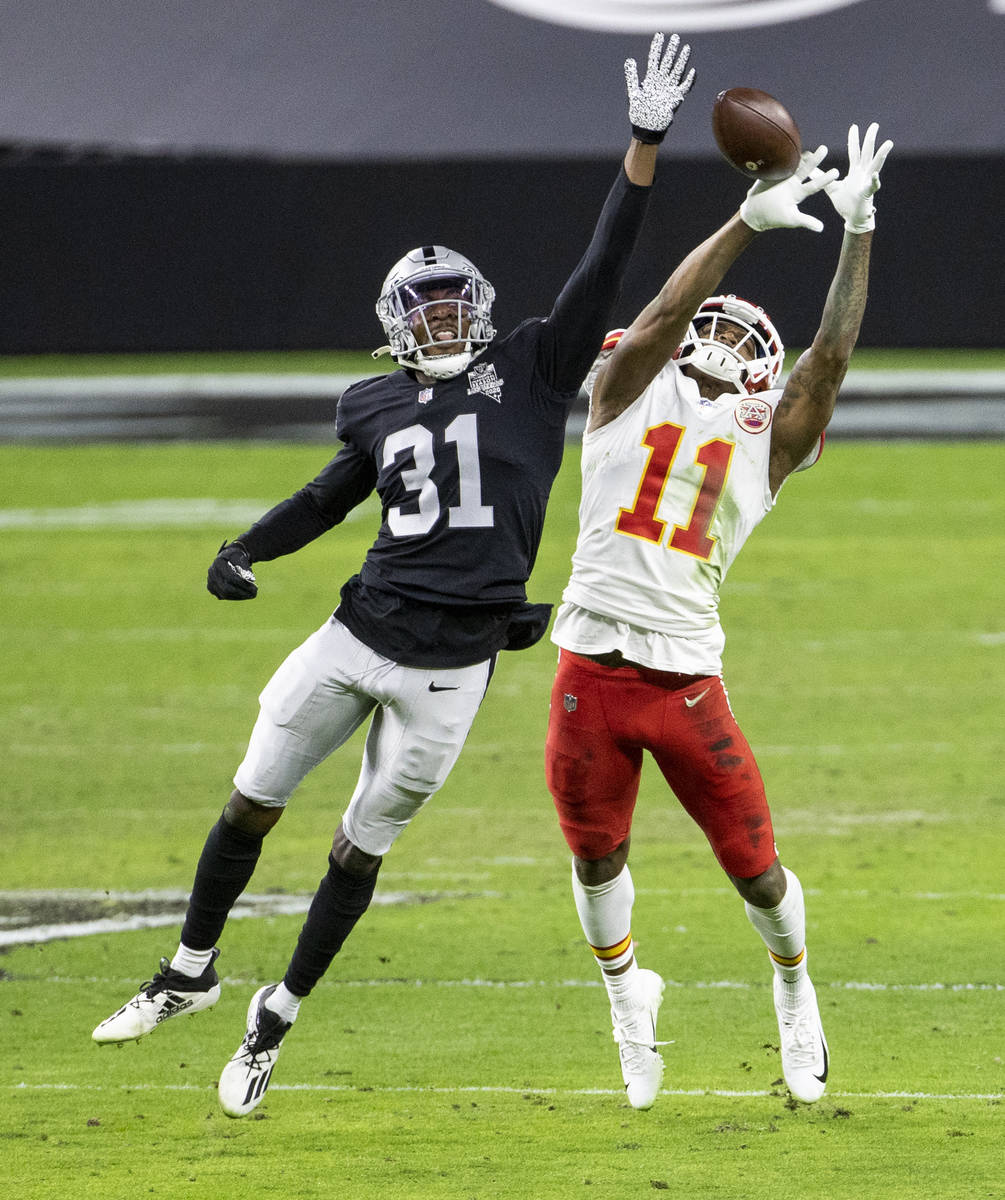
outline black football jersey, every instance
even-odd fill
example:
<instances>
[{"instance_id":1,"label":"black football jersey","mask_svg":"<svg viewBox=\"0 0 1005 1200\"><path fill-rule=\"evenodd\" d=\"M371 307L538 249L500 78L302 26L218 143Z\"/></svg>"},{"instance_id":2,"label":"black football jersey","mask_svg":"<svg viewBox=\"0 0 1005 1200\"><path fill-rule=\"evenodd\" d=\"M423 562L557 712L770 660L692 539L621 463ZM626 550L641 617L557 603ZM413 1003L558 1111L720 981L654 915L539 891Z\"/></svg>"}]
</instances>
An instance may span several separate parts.
<instances>
[{"instance_id":1,"label":"black football jersey","mask_svg":"<svg viewBox=\"0 0 1005 1200\"><path fill-rule=\"evenodd\" d=\"M361 381L342 393L335 426L344 447L314 480L239 537L254 562L291 552L341 521L350 510L375 489L381 501L381 526L359 572L342 587L338 616L356 636L387 657L410 666L452 666L481 661L502 648L530 644L525 628L515 636L513 627L526 617L526 585L540 544L549 493L562 459L567 415L606 332L627 262L644 215L649 189L630 184L622 170L609 196L590 246L547 317L527 319L508 335L494 339L459 376L425 385L409 369Z\"/></svg>"},{"instance_id":2,"label":"black football jersey","mask_svg":"<svg viewBox=\"0 0 1005 1200\"><path fill-rule=\"evenodd\" d=\"M363 583L426 602L452 605L511 604L521 601L540 541L549 493L562 459L569 396L555 391L538 365L539 344L550 332L543 320L523 322L511 335L494 341L460 376L425 387L406 371L355 385L345 392L338 407L338 437L377 465L376 487L381 503L383 523L360 573Z\"/></svg>"}]
</instances>

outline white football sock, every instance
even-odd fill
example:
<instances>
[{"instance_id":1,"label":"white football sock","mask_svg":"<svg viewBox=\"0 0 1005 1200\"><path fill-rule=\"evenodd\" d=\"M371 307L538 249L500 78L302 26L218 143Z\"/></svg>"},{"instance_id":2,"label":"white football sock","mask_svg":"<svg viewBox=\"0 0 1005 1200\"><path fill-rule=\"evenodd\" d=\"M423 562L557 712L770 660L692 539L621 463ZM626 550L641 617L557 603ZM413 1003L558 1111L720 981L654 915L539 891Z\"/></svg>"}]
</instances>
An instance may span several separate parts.
<instances>
[{"instance_id":1,"label":"white football sock","mask_svg":"<svg viewBox=\"0 0 1005 1200\"><path fill-rule=\"evenodd\" d=\"M803 893L799 879L788 868L782 867L787 882L786 891L780 903L773 908L758 908L745 901L745 908L748 918L765 943L776 974L787 984L794 984L806 976L805 921L805 909Z\"/></svg>"},{"instance_id":2,"label":"white football sock","mask_svg":"<svg viewBox=\"0 0 1005 1200\"><path fill-rule=\"evenodd\" d=\"M276 1013L285 1021L292 1023L296 1019L302 998L295 995L288 990L282 981L276 987L274 991L264 1002L264 1007Z\"/></svg>"},{"instance_id":3,"label":"white football sock","mask_svg":"<svg viewBox=\"0 0 1005 1200\"><path fill-rule=\"evenodd\" d=\"M171 968L188 977L198 978L213 959L213 949L203 951L193 950L180 943L170 964Z\"/></svg>"},{"instance_id":4,"label":"white football sock","mask_svg":"<svg viewBox=\"0 0 1005 1200\"><path fill-rule=\"evenodd\" d=\"M581 882L573 865L572 886L575 903L583 931L608 984L620 977L609 975L610 971L634 965L634 945L631 934L631 917L634 900L634 887L629 869L626 865L613 880L597 885L586 885Z\"/></svg>"}]
</instances>

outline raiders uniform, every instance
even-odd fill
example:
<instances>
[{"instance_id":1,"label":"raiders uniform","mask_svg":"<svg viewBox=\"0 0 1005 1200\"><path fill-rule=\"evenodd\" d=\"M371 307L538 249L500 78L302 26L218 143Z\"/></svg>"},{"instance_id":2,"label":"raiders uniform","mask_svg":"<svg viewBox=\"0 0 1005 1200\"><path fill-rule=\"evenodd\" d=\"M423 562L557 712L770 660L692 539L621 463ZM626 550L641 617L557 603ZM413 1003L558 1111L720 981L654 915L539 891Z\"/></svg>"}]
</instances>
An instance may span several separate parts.
<instances>
[{"instance_id":1,"label":"raiders uniform","mask_svg":"<svg viewBox=\"0 0 1005 1200\"><path fill-rule=\"evenodd\" d=\"M494 339L461 375L424 387L409 369L361 382L346 390L339 405L335 430L345 446L314 480L238 537L255 562L293 552L338 523L375 488L383 505L380 531L360 571L342 589L337 618L363 642L400 665L433 667L462 666L488 659L502 648L522 648L543 635L550 608L526 604L525 586L541 539L547 498L562 457L566 418L608 325L626 265L643 219L650 188L631 184L622 169L608 197L590 247L559 296L548 319L528 319L507 336Z\"/></svg>"}]
</instances>

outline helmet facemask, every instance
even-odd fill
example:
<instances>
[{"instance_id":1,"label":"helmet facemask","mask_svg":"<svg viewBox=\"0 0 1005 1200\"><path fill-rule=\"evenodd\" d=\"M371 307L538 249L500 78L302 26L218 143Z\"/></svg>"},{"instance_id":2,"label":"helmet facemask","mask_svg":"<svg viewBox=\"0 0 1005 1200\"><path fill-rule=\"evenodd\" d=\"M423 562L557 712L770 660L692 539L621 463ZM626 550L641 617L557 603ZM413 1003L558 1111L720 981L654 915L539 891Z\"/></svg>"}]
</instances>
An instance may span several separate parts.
<instances>
[{"instance_id":1,"label":"helmet facemask","mask_svg":"<svg viewBox=\"0 0 1005 1200\"><path fill-rule=\"evenodd\" d=\"M411 251L391 269L375 309L390 343L387 349L399 364L437 379L448 379L460 374L496 334L489 317L495 291L474 265L462 256L442 246L428 246ZM457 347L453 353L436 353L437 348L453 344Z\"/></svg>"},{"instance_id":2,"label":"helmet facemask","mask_svg":"<svg viewBox=\"0 0 1005 1200\"><path fill-rule=\"evenodd\" d=\"M673 357L679 366L691 365L696 369L730 386L736 391L745 391L752 394L775 387L782 371L784 362L784 348L770 319L762 309L733 295L711 297L701 305L689 325L684 339ZM723 341L720 335L727 329L740 335Z\"/></svg>"}]
</instances>

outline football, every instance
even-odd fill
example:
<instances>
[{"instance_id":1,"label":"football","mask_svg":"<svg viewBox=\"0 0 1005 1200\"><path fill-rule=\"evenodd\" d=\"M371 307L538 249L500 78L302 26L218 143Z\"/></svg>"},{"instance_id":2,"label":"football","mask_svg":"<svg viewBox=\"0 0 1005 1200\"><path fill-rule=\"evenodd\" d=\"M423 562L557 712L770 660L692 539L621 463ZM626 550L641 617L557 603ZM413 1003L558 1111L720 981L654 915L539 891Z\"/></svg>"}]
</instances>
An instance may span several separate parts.
<instances>
[{"instance_id":1,"label":"football","mask_svg":"<svg viewBox=\"0 0 1005 1200\"><path fill-rule=\"evenodd\" d=\"M762 90L751 88L733 88L719 93L714 103L712 119L714 137L721 152L730 164L749 178L771 182L776 182L791 176L797 168L802 151L800 133L793 119L779 100Z\"/></svg>"}]
</instances>

